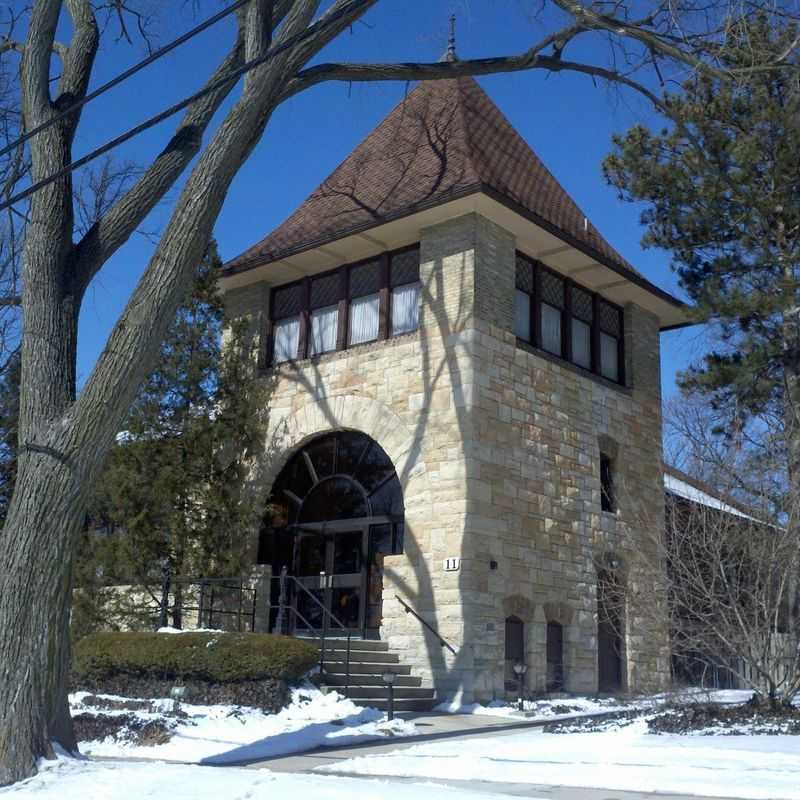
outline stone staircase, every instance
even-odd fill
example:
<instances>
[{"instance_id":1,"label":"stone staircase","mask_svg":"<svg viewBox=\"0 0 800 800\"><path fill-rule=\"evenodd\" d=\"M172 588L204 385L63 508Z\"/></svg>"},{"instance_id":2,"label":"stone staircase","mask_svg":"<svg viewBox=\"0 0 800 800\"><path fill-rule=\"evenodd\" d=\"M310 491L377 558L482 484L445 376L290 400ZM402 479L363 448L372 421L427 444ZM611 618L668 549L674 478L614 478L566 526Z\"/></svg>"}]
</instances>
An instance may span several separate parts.
<instances>
[{"instance_id":1,"label":"stone staircase","mask_svg":"<svg viewBox=\"0 0 800 800\"><path fill-rule=\"evenodd\" d=\"M389 669L396 674L394 686L394 708L395 712L410 711L429 711L437 704L433 688L422 687L422 678L411 674L411 667L400 663L399 656L390 650L387 642L371 640L351 639L350 652L350 673L349 688L345 691L346 679L346 639L326 639L324 656L322 684L344 694L358 704L386 710L388 705L388 691L381 675Z\"/></svg>"}]
</instances>

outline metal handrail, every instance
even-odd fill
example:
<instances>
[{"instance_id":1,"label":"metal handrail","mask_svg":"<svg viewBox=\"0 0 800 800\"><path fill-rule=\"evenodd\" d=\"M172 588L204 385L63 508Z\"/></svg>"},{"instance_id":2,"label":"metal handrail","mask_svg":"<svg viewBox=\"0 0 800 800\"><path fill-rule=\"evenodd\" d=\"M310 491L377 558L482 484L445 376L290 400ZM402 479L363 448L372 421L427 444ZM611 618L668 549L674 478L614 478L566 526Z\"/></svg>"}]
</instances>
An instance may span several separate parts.
<instances>
[{"instance_id":1,"label":"metal handrail","mask_svg":"<svg viewBox=\"0 0 800 800\"><path fill-rule=\"evenodd\" d=\"M450 650L455 655L457 655L457 651L441 636L437 630L417 613L407 602L402 599L399 595L395 594L395 598L401 603L406 613L411 613L438 639L441 646Z\"/></svg>"},{"instance_id":2,"label":"metal handrail","mask_svg":"<svg viewBox=\"0 0 800 800\"><path fill-rule=\"evenodd\" d=\"M277 578L281 583L279 613L286 607L284 599L285 595L284 587L287 579L292 581L293 585L303 590L323 612L323 619L334 621L346 635L345 682L345 696L349 691L351 644L351 633L333 612L329 609L295 576L290 576L285 565ZM304 622L307 631L316 638L320 638L320 670L324 673L325 643L325 633L327 625L323 625L322 632L318 633L298 610L295 602L290 606L290 611ZM270 603L270 609L275 608Z\"/></svg>"}]
</instances>

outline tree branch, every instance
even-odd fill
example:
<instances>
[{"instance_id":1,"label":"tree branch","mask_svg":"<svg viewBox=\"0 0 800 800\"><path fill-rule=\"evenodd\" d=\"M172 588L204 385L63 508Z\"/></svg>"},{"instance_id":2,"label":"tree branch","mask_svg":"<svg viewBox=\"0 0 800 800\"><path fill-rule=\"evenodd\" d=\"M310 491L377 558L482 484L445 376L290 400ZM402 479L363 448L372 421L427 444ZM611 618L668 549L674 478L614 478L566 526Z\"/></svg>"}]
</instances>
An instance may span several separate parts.
<instances>
[{"instance_id":1,"label":"tree branch","mask_svg":"<svg viewBox=\"0 0 800 800\"><path fill-rule=\"evenodd\" d=\"M177 130L164 150L133 186L88 230L75 249L76 275L80 291L84 291L94 276L108 259L127 241L154 207L160 202L199 150L205 130L224 99L235 85L233 81L199 100L188 109ZM243 38L240 32L232 49L208 81L207 85L218 81L241 64L243 55Z\"/></svg>"},{"instance_id":2,"label":"tree branch","mask_svg":"<svg viewBox=\"0 0 800 800\"><path fill-rule=\"evenodd\" d=\"M88 0L66 0L66 5L73 23L73 36L62 58L63 68L59 84L59 93L56 103L64 103L71 104L84 96L87 90L95 57L99 43L99 31L93 11ZM74 116L68 118L68 130L75 131L81 112L76 112Z\"/></svg>"},{"instance_id":3,"label":"tree branch","mask_svg":"<svg viewBox=\"0 0 800 800\"><path fill-rule=\"evenodd\" d=\"M6 52L13 51L20 53L24 53L24 46L21 42L13 40L4 37L0 42L0 55Z\"/></svg>"},{"instance_id":4,"label":"tree branch","mask_svg":"<svg viewBox=\"0 0 800 800\"><path fill-rule=\"evenodd\" d=\"M538 69L554 72L571 71L623 85L636 91L645 97L660 110L666 110L660 98L640 83L616 71L593 65L562 60L556 57L542 55L530 49L522 54L515 56L447 62L384 64L319 64L298 73L288 85L282 99L289 97L321 82L330 81L360 82L402 80L435 80L453 78L470 75L480 75Z\"/></svg>"},{"instance_id":5,"label":"tree branch","mask_svg":"<svg viewBox=\"0 0 800 800\"><path fill-rule=\"evenodd\" d=\"M25 103L26 122L28 126L41 124L51 110L49 86L51 52L55 41L55 35L61 4L60 0L43 0L33 7L26 43L23 53L21 68L21 93Z\"/></svg>"},{"instance_id":6,"label":"tree branch","mask_svg":"<svg viewBox=\"0 0 800 800\"><path fill-rule=\"evenodd\" d=\"M181 192L170 220L144 273L111 334L82 391L68 412L70 447L83 455L81 467L91 476L98 468L103 452L97 445L112 438L122 416L130 406L139 383L146 375L181 298L185 295L211 235L213 226L231 182L265 128L285 80L287 53L267 61L257 69L258 80L249 81L240 97L227 114L195 165ZM305 29L313 17L320 0L302 0L293 5L282 25L279 38L286 40Z\"/></svg>"}]
</instances>

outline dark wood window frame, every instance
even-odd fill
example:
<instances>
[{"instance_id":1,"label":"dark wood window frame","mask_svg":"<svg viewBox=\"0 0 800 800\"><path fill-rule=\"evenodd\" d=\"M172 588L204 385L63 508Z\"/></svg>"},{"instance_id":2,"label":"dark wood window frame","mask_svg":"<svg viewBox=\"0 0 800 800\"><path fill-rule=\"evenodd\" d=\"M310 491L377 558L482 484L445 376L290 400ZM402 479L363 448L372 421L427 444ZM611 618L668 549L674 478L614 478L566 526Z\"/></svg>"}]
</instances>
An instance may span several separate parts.
<instances>
[{"instance_id":1,"label":"dark wood window frame","mask_svg":"<svg viewBox=\"0 0 800 800\"><path fill-rule=\"evenodd\" d=\"M266 353L265 364L271 367L276 365L274 361L274 326L278 319L294 317L299 315L291 314L275 319L275 299L278 292L302 286L302 306L299 311L300 324L297 356L282 363L289 363L357 347L392 338L391 327L391 290L397 285L392 281L391 262L394 257L413 251L419 252L419 242L415 244L342 265L334 269L304 277L298 280L271 287L266 339ZM350 301L364 295L350 296L350 274L353 269L373 262L379 277L378 285L379 307L379 326L377 339L361 343L349 344ZM309 355L310 348L311 290L312 282L334 275L339 275L339 290L331 305L338 304L336 348L320 354ZM408 335L402 332L396 336Z\"/></svg>"},{"instance_id":2,"label":"dark wood window frame","mask_svg":"<svg viewBox=\"0 0 800 800\"><path fill-rule=\"evenodd\" d=\"M533 292L528 292L523 288L519 288L519 280L515 280L515 288L529 295L530 307L530 335L528 339L517 337L522 341L551 356L562 359L579 369L590 372L610 382L625 386L624 313L622 308L593 291L521 252L517 252L517 270L520 260L527 263L532 271ZM554 354L542 347L542 274L547 274L557 277L563 284L563 300L561 304L561 354ZM572 345L572 300L573 288L590 295L592 300L592 321L590 325L591 368L587 369L573 360ZM601 302L618 313L619 321L619 335L615 337L617 341L617 360L618 374L616 382L602 375L601 354L601 333L611 334L601 331L600 318L600 306ZM583 323L587 321L578 316L574 317Z\"/></svg>"}]
</instances>

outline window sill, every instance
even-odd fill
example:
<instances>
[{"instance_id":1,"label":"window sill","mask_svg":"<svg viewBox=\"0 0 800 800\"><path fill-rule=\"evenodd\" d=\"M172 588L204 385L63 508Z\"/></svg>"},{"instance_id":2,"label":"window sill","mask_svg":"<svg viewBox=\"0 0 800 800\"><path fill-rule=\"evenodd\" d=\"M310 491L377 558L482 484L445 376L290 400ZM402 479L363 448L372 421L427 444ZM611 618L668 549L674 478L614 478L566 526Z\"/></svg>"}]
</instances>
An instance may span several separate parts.
<instances>
[{"instance_id":1,"label":"window sill","mask_svg":"<svg viewBox=\"0 0 800 800\"><path fill-rule=\"evenodd\" d=\"M612 381L592 371L581 367L549 352L536 347L525 340L518 337L516 339L516 347L528 353L542 358L558 366L575 373L580 376L591 380L605 387L610 388L628 395L632 395L632 387Z\"/></svg>"},{"instance_id":2,"label":"window sill","mask_svg":"<svg viewBox=\"0 0 800 800\"><path fill-rule=\"evenodd\" d=\"M352 345L340 350L334 350L300 359L285 361L275 365L267 365L264 369L265 374L284 371L293 371L301 369L309 365L315 365L334 361L352 354L367 354L386 347L396 346L407 343L419 337L419 329L386 338Z\"/></svg>"}]
</instances>

